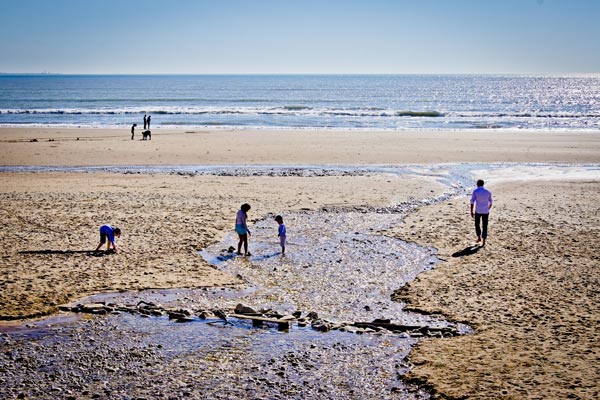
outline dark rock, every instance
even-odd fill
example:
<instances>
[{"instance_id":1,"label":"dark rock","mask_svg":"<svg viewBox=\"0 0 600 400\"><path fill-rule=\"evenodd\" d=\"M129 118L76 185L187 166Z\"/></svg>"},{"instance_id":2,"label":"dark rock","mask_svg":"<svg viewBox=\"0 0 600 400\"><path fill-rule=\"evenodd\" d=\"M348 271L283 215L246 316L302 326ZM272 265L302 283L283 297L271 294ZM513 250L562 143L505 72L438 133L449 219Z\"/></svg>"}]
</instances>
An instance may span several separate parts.
<instances>
[{"instance_id":1,"label":"dark rock","mask_svg":"<svg viewBox=\"0 0 600 400\"><path fill-rule=\"evenodd\" d=\"M198 318L202 319L203 320L207 318L208 317L208 313L205 311L203 311L198 314Z\"/></svg>"},{"instance_id":2,"label":"dark rock","mask_svg":"<svg viewBox=\"0 0 600 400\"><path fill-rule=\"evenodd\" d=\"M110 307L109 307L102 303L89 303L91 304L86 304L80 307L81 311L81 312L94 314L99 315L103 315L114 310Z\"/></svg>"},{"instance_id":3,"label":"dark rock","mask_svg":"<svg viewBox=\"0 0 600 400\"><path fill-rule=\"evenodd\" d=\"M239 305L238 303L234 310L236 314L255 314L257 313L255 310L240 303Z\"/></svg>"},{"instance_id":4,"label":"dark rock","mask_svg":"<svg viewBox=\"0 0 600 400\"><path fill-rule=\"evenodd\" d=\"M169 317L169 319L181 319L185 317L189 317L193 315L192 311L188 309L171 309L166 311Z\"/></svg>"},{"instance_id":5,"label":"dark rock","mask_svg":"<svg viewBox=\"0 0 600 400\"><path fill-rule=\"evenodd\" d=\"M306 318L314 320L317 320L318 318L318 314L316 312L312 311L313 312L309 312L307 316L306 317Z\"/></svg>"},{"instance_id":6,"label":"dark rock","mask_svg":"<svg viewBox=\"0 0 600 400\"><path fill-rule=\"evenodd\" d=\"M376 324L387 324L391 323L391 320L389 319L374 319L372 322Z\"/></svg>"},{"instance_id":7,"label":"dark rock","mask_svg":"<svg viewBox=\"0 0 600 400\"><path fill-rule=\"evenodd\" d=\"M322 332L326 332L330 330L331 330L331 324L328 323L328 322L321 320L317 320L312 323L311 327L315 330Z\"/></svg>"},{"instance_id":8,"label":"dark rock","mask_svg":"<svg viewBox=\"0 0 600 400\"><path fill-rule=\"evenodd\" d=\"M154 308L158 307L155 303L143 301L144 300L140 300L137 304L138 307L141 306L153 307Z\"/></svg>"},{"instance_id":9,"label":"dark rock","mask_svg":"<svg viewBox=\"0 0 600 400\"><path fill-rule=\"evenodd\" d=\"M214 315L223 320L226 322L227 322L227 316L222 310L218 309L213 311Z\"/></svg>"},{"instance_id":10,"label":"dark rock","mask_svg":"<svg viewBox=\"0 0 600 400\"><path fill-rule=\"evenodd\" d=\"M187 316L192 316L194 314L192 310L188 309L180 309L179 312L181 312L183 314Z\"/></svg>"},{"instance_id":11,"label":"dark rock","mask_svg":"<svg viewBox=\"0 0 600 400\"><path fill-rule=\"evenodd\" d=\"M185 315L177 312L171 311L167 311L167 312L169 319L175 319L175 320L186 317Z\"/></svg>"}]
</instances>

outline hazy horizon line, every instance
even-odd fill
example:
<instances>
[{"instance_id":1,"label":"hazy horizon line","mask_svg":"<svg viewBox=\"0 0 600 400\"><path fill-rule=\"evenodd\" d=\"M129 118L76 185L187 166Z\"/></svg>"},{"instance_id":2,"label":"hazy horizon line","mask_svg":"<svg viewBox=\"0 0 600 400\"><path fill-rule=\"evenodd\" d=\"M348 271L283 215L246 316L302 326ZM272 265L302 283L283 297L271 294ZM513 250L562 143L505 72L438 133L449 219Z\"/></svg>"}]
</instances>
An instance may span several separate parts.
<instances>
[{"instance_id":1,"label":"hazy horizon line","mask_svg":"<svg viewBox=\"0 0 600 400\"><path fill-rule=\"evenodd\" d=\"M167 72L149 73L132 73L110 72L105 73L89 72L0 72L0 75L20 75L43 76L269 76L299 76L303 75L324 76L377 76L394 75L398 76L405 75L503 75L512 76L516 75L529 76L533 75L538 76L577 75L600 75L600 72L258 72L218 73L214 72L192 73L171 73Z\"/></svg>"}]
</instances>

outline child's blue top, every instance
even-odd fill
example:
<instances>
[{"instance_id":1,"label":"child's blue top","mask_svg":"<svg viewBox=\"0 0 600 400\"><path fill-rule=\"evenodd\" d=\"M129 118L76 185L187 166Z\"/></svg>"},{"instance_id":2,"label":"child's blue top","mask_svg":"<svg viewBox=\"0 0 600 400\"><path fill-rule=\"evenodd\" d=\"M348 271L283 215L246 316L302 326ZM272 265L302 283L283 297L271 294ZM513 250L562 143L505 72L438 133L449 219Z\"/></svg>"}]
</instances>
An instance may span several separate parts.
<instances>
[{"instance_id":1,"label":"child's blue top","mask_svg":"<svg viewBox=\"0 0 600 400\"><path fill-rule=\"evenodd\" d=\"M286 236L286 228L284 224L283 224L279 225L278 237L279 236Z\"/></svg>"},{"instance_id":2,"label":"child's blue top","mask_svg":"<svg viewBox=\"0 0 600 400\"><path fill-rule=\"evenodd\" d=\"M101 226L100 231L101 234L106 234L111 243L114 245L114 228L110 225L106 224L106 225Z\"/></svg>"}]
</instances>

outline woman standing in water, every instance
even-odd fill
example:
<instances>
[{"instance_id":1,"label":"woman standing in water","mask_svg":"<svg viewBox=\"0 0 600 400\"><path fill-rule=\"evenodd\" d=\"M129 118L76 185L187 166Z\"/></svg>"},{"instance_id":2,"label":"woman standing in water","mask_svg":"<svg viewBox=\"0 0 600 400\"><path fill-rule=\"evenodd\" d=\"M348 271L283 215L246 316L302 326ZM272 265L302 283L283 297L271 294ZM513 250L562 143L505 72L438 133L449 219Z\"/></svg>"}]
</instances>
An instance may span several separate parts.
<instances>
[{"instance_id":1,"label":"woman standing in water","mask_svg":"<svg viewBox=\"0 0 600 400\"><path fill-rule=\"evenodd\" d=\"M248 235L251 234L247 226L247 213L251 208L250 204L245 203L241 205L241 209L237 213L235 227L236 232L239 237L239 241L237 249L237 254L242 256L241 249L242 243L244 246L244 255L249 256L252 254L248 252Z\"/></svg>"}]
</instances>

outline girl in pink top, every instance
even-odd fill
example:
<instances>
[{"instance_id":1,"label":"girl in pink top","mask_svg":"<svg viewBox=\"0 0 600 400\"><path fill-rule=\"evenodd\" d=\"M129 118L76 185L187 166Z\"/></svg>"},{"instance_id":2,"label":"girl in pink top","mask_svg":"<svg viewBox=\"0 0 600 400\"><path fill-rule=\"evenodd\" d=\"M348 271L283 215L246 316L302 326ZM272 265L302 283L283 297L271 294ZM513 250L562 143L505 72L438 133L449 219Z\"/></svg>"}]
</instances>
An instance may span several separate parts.
<instances>
[{"instance_id":1,"label":"girl in pink top","mask_svg":"<svg viewBox=\"0 0 600 400\"><path fill-rule=\"evenodd\" d=\"M237 252L238 255L242 255L241 250L242 243L244 246L244 253L247 257L251 255L248 251L248 235L250 235L250 232L247 226L247 212L251 209L250 204L244 203L238 211L236 217L235 230L239 237L239 240Z\"/></svg>"}]
</instances>

